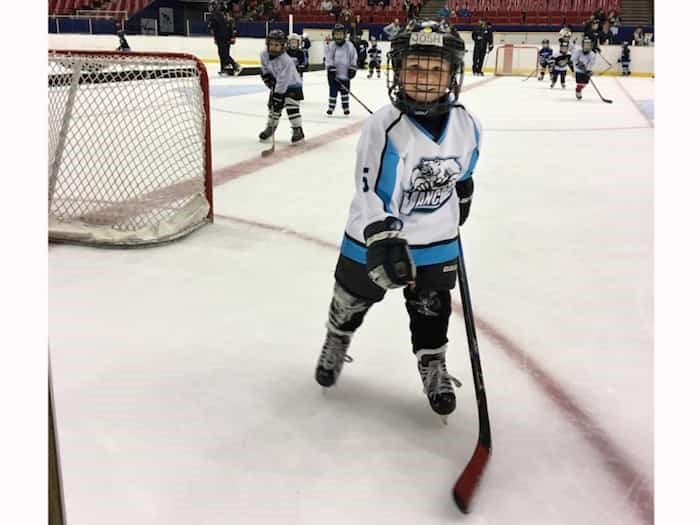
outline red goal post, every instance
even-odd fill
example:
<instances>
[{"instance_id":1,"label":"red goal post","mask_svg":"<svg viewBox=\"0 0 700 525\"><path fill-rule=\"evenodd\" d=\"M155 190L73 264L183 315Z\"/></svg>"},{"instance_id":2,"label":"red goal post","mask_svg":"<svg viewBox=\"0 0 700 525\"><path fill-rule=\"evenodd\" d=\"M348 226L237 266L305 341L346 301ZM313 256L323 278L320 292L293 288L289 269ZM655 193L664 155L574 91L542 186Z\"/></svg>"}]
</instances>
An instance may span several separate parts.
<instances>
[{"instance_id":1,"label":"red goal post","mask_svg":"<svg viewBox=\"0 0 700 525\"><path fill-rule=\"evenodd\" d=\"M503 44L496 47L495 65L494 74L498 76L527 76L536 71L538 64L538 55L539 49L537 46L525 45Z\"/></svg>"},{"instance_id":2,"label":"red goal post","mask_svg":"<svg viewBox=\"0 0 700 525\"><path fill-rule=\"evenodd\" d=\"M127 246L166 242L183 236L212 220L213 206L209 90L207 70L203 63L193 55L176 53L120 52L69 50L48 50L49 180L49 239L100 245Z\"/></svg>"}]
</instances>

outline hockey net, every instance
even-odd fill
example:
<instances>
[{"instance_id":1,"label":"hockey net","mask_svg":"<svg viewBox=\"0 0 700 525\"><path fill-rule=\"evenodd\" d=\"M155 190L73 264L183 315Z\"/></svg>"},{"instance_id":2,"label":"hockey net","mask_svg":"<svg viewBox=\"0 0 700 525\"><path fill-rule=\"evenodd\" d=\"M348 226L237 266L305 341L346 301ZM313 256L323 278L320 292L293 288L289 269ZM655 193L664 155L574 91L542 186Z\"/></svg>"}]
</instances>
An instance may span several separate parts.
<instances>
[{"instance_id":1,"label":"hockey net","mask_svg":"<svg viewBox=\"0 0 700 525\"><path fill-rule=\"evenodd\" d=\"M48 55L49 179L49 239L103 245L142 245L169 241L189 233L213 218L208 78L205 66L193 55L166 53L133 53L51 50Z\"/></svg>"},{"instance_id":2,"label":"hockey net","mask_svg":"<svg viewBox=\"0 0 700 525\"><path fill-rule=\"evenodd\" d=\"M534 46L506 44L496 47L495 70L494 75L505 76L527 76L533 73L537 69L538 61L538 48Z\"/></svg>"}]
</instances>

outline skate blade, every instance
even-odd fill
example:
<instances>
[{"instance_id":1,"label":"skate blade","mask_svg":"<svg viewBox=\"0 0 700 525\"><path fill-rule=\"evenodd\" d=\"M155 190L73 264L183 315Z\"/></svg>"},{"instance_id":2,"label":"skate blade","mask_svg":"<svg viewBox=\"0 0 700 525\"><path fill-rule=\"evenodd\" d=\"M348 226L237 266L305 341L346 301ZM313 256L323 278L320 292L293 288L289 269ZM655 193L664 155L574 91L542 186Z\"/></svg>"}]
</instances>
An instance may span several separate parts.
<instances>
[{"instance_id":1,"label":"skate blade","mask_svg":"<svg viewBox=\"0 0 700 525\"><path fill-rule=\"evenodd\" d=\"M302 139L298 141L290 144L293 147L301 145L305 143L305 139Z\"/></svg>"}]
</instances>

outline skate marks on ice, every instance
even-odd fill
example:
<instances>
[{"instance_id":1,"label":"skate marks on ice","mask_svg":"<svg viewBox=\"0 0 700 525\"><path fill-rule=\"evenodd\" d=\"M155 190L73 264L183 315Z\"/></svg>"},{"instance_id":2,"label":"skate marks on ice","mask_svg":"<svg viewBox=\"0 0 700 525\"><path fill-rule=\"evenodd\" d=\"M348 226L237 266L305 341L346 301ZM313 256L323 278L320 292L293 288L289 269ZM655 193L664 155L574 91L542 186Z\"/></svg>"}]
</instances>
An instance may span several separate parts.
<instances>
[{"instance_id":1,"label":"skate marks on ice","mask_svg":"<svg viewBox=\"0 0 700 525\"><path fill-rule=\"evenodd\" d=\"M475 319L478 331L510 358L522 372L529 376L541 392L556 406L564 420L572 424L596 452L603 467L614 479L630 505L645 524L652 525L654 514L654 495L651 481L637 469L624 451L593 417L575 400L574 396L519 345L492 324L477 315ZM405 418L413 421L417 428L441 428L444 424L422 403L396 396L392 401L395 410L388 410L382 406L382 398L391 395L384 391L371 393L367 384L354 385L362 380L348 373L339 380L339 386L329 389L319 389L320 400L329 400L339 404L355 406L363 418L370 416L387 422L387 413L399 412L401 417L390 425L398 424ZM292 229L247 219L216 214L215 218L237 224L243 224L291 236L327 249L340 250L338 245ZM465 442L452 453L468 455L469 442L465 435ZM453 302L453 314L462 317L461 303ZM455 345L451 352L451 362L455 363L458 358L459 347ZM335 391L342 383L356 386L341 393ZM470 396L461 395L460 403L474 404ZM486 385L489 390L489 373L486 369ZM475 414L473 418L474 434L476 431Z\"/></svg>"}]
</instances>

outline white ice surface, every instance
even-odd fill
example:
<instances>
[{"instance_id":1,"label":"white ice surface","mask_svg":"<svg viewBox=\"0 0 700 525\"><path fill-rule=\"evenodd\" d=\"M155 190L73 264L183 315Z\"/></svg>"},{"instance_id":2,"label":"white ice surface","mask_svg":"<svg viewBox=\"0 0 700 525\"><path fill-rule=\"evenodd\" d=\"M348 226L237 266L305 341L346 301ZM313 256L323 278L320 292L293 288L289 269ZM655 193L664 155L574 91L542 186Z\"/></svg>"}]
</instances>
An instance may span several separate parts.
<instances>
[{"instance_id":1,"label":"white ice surface","mask_svg":"<svg viewBox=\"0 0 700 525\"><path fill-rule=\"evenodd\" d=\"M458 393L458 407L445 428L427 406L416 371L401 294L395 291L371 310L351 346L355 362L346 366L338 386L323 396L312 374L323 337L337 250L298 236L245 223L238 219L290 230L327 243L339 243L353 186L355 134L218 186L215 190L216 221L183 240L154 249L118 250L52 245L49 252L50 339L67 514L69 525L156 524L433 524L437 523L571 525L644 523L634 504L634 487L622 487L599 452L521 364L508 357L496 340L478 333L492 423L494 452L470 515L464 518L451 501L450 489L471 454L478 433L463 321L456 315L451 318L449 370L466 384ZM470 219L462 231L475 313L531 356L611 438L643 480L653 480L653 265L653 128L623 90L636 100L653 100L653 80L596 78L597 86L614 104L603 104L589 85L581 102L574 100L572 79L566 90L518 78L500 78L461 95L484 124L484 146L475 175L476 191ZM256 77L212 78L213 165L217 170L260 155L257 133L264 127L266 95ZM325 117L326 76L321 72L305 75L304 129L309 140L365 119L365 111L352 100L352 117ZM353 92L372 109L386 102L385 80L353 80ZM284 116L278 132L278 150L288 147L289 127Z\"/></svg>"}]
</instances>

